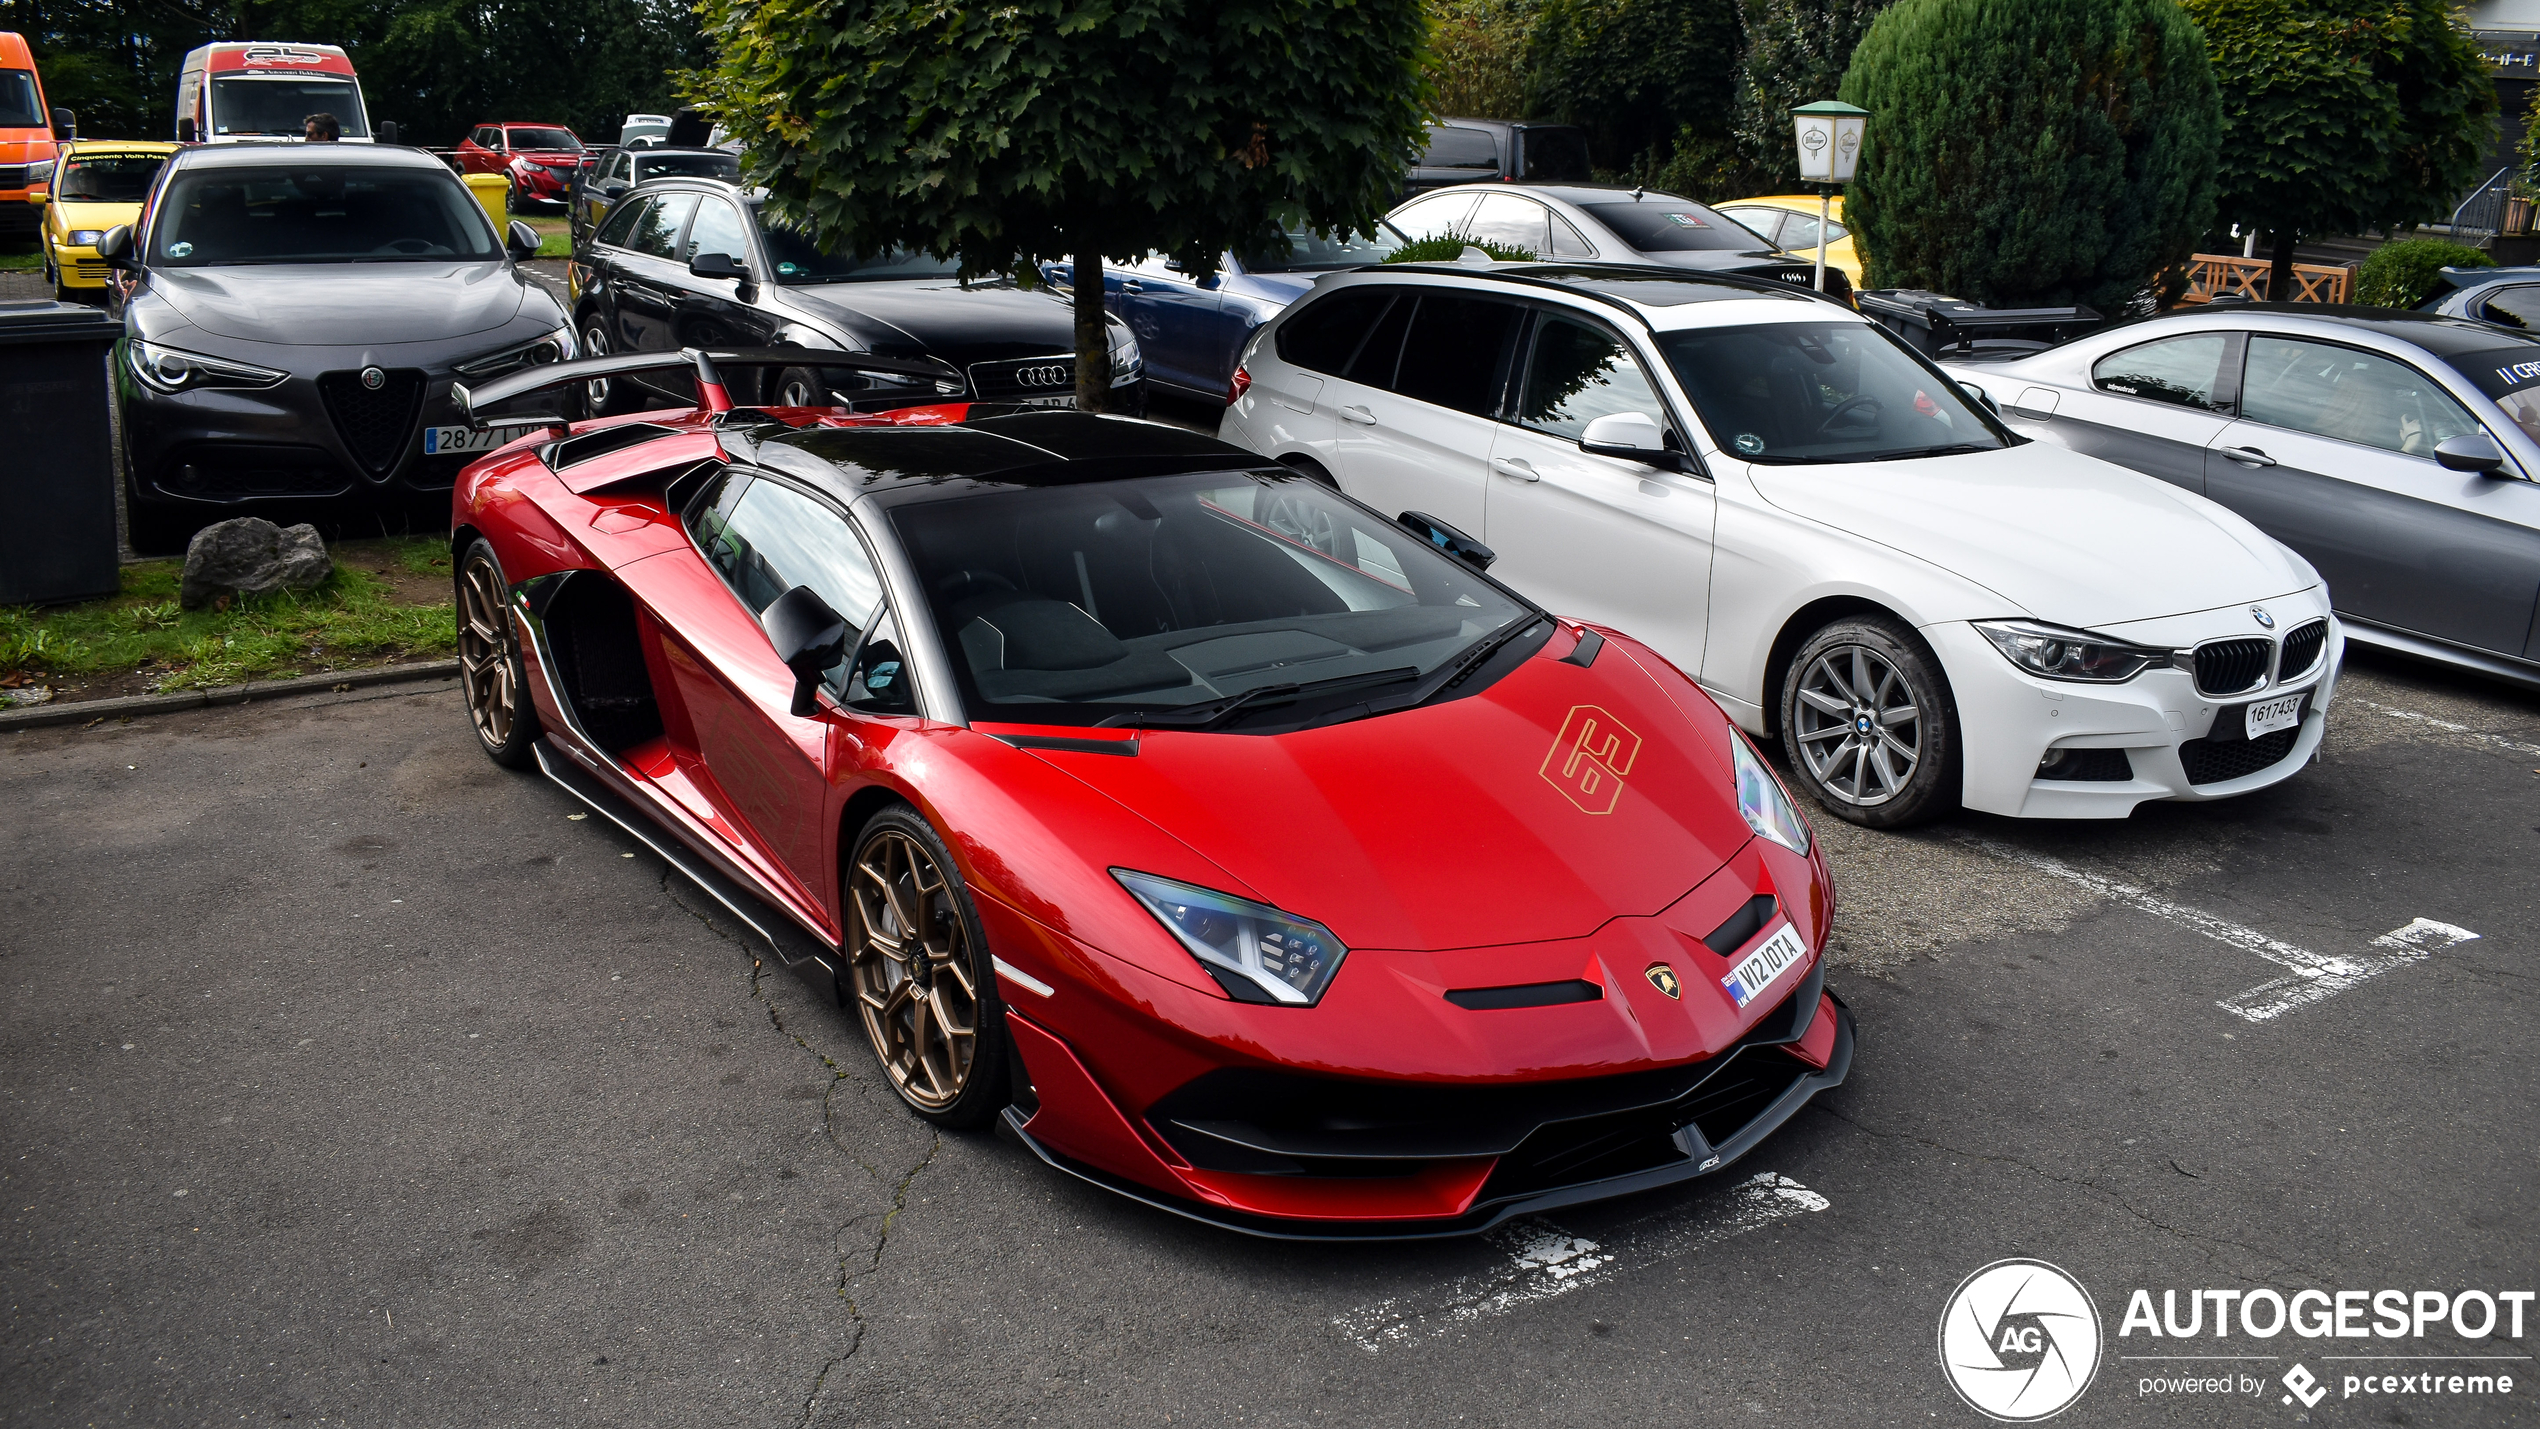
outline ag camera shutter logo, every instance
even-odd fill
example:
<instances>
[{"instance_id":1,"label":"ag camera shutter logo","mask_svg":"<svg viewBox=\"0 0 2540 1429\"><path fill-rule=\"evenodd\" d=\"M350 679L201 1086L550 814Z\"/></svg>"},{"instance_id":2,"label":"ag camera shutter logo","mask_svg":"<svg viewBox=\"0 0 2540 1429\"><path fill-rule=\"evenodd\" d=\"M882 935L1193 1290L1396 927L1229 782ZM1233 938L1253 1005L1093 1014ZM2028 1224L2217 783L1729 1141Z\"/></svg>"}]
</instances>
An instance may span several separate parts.
<instances>
[{"instance_id":1,"label":"ag camera shutter logo","mask_svg":"<svg viewBox=\"0 0 2540 1429\"><path fill-rule=\"evenodd\" d=\"M2093 1379L2102 1354L2101 1324L2093 1302L2078 1281L2055 1265L2031 1259L2005 1259L1983 1267L1964 1280L1946 1303L1938 1333L1939 1358L1951 1386L1969 1406L1990 1418L2007 1422L2034 1422L2055 1416L2078 1399Z\"/></svg>"}]
</instances>

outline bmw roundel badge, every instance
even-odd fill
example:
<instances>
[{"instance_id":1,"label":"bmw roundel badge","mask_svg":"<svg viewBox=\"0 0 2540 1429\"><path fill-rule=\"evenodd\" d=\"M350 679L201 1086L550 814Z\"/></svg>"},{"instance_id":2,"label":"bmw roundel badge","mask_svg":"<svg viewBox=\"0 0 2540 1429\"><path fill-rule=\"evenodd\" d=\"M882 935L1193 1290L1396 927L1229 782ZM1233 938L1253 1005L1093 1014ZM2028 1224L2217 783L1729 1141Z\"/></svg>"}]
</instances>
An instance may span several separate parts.
<instances>
[{"instance_id":1,"label":"bmw roundel badge","mask_svg":"<svg viewBox=\"0 0 2540 1429\"><path fill-rule=\"evenodd\" d=\"M367 366L359 373L359 380L365 390L376 392L384 386L386 375L382 369L376 366Z\"/></svg>"},{"instance_id":2,"label":"bmw roundel badge","mask_svg":"<svg viewBox=\"0 0 2540 1429\"><path fill-rule=\"evenodd\" d=\"M2276 623L2274 617L2262 606L2251 606L2250 612L2258 625L2262 628L2273 629Z\"/></svg>"}]
</instances>

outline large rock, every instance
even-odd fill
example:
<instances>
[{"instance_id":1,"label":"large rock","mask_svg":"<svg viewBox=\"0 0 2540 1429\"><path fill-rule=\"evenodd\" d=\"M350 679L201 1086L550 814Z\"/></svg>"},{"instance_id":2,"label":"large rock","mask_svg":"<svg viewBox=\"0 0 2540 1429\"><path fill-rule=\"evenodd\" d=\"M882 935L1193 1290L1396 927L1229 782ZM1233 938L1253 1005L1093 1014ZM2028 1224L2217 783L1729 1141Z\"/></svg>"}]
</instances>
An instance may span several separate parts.
<instances>
[{"instance_id":1,"label":"large rock","mask_svg":"<svg viewBox=\"0 0 2540 1429\"><path fill-rule=\"evenodd\" d=\"M197 532L188 546L181 587L181 603L185 609L200 609L225 596L253 596L286 589L311 589L326 580L333 564L315 527L306 523L283 528L261 518L245 517L220 521Z\"/></svg>"}]
</instances>

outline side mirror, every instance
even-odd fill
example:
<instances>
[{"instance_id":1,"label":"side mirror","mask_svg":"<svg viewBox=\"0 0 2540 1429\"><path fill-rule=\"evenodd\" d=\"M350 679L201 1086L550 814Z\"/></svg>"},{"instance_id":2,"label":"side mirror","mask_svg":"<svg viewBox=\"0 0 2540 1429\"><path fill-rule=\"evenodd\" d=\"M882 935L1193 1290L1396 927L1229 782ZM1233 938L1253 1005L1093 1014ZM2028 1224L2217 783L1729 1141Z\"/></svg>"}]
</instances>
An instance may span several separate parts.
<instances>
[{"instance_id":1,"label":"side mirror","mask_svg":"<svg viewBox=\"0 0 2540 1429\"><path fill-rule=\"evenodd\" d=\"M401 128L395 121L387 121L379 124L375 130L375 142L380 145L397 146L401 144Z\"/></svg>"},{"instance_id":2,"label":"side mirror","mask_svg":"<svg viewBox=\"0 0 2540 1429\"><path fill-rule=\"evenodd\" d=\"M600 186L600 192L606 197L613 200L621 196L626 192L628 185L622 182L613 180Z\"/></svg>"},{"instance_id":3,"label":"side mirror","mask_svg":"<svg viewBox=\"0 0 2540 1429\"><path fill-rule=\"evenodd\" d=\"M1997 402L1986 389L1975 383L1960 380L1957 384L1961 391L1997 417L2001 416L2001 409Z\"/></svg>"},{"instance_id":4,"label":"side mirror","mask_svg":"<svg viewBox=\"0 0 2540 1429\"><path fill-rule=\"evenodd\" d=\"M2437 445L2434 453L2437 461L2444 469L2493 476L2504 474L2505 456L2491 438L2482 433L2469 433L2450 438Z\"/></svg>"},{"instance_id":5,"label":"side mirror","mask_svg":"<svg viewBox=\"0 0 2540 1429\"><path fill-rule=\"evenodd\" d=\"M789 712L796 717L809 717L818 712L816 696L823 675L846 657L848 643L854 634L844 619L809 586L797 586L776 599L763 614L760 621L779 659L793 672L796 681Z\"/></svg>"},{"instance_id":6,"label":"side mirror","mask_svg":"<svg viewBox=\"0 0 2540 1429\"><path fill-rule=\"evenodd\" d=\"M691 274L700 278L749 280L749 270L731 255L718 252L701 252L692 257L689 266Z\"/></svg>"},{"instance_id":7,"label":"side mirror","mask_svg":"<svg viewBox=\"0 0 2540 1429\"><path fill-rule=\"evenodd\" d=\"M1580 450L1593 455L1636 461L1655 466L1671 468L1677 465L1676 455L1666 448L1664 431L1655 419L1643 413L1621 412L1598 417L1590 422L1579 439Z\"/></svg>"},{"instance_id":8,"label":"side mirror","mask_svg":"<svg viewBox=\"0 0 2540 1429\"><path fill-rule=\"evenodd\" d=\"M178 118L176 129L177 142L181 144L192 144L197 142L197 128L194 119L190 117Z\"/></svg>"},{"instance_id":9,"label":"side mirror","mask_svg":"<svg viewBox=\"0 0 2540 1429\"><path fill-rule=\"evenodd\" d=\"M1405 510L1396 519L1401 527L1450 556L1478 570L1485 570L1497 558L1494 551L1458 529L1427 513Z\"/></svg>"},{"instance_id":10,"label":"side mirror","mask_svg":"<svg viewBox=\"0 0 2540 1429\"><path fill-rule=\"evenodd\" d=\"M136 267L131 256L133 234L130 225L118 225L105 231L94 244L94 251L111 269L130 270Z\"/></svg>"},{"instance_id":11,"label":"side mirror","mask_svg":"<svg viewBox=\"0 0 2540 1429\"><path fill-rule=\"evenodd\" d=\"M509 225L507 233L507 248L515 259L524 260L534 257L541 245L542 238L535 228L523 221L513 220Z\"/></svg>"},{"instance_id":12,"label":"side mirror","mask_svg":"<svg viewBox=\"0 0 2540 1429\"><path fill-rule=\"evenodd\" d=\"M58 140L71 140L77 137L75 114L71 109L57 107L51 110L50 119L53 137Z\"/></svg>"}]
</instances>

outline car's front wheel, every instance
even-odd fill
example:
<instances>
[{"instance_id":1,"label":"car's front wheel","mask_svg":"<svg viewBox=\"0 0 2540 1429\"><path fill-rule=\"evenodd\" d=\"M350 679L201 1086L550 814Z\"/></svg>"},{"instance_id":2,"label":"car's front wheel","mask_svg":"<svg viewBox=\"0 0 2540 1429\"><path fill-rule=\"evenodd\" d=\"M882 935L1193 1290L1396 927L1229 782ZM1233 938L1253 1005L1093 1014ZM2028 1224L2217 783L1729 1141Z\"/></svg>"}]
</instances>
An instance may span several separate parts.
<instances>
[{"instance_id":1,"label":"car's front wheel","mask_svg":"<svg viewBox=\"0 0 2540 1429\"><path fill-rule=\"evenodd\" d=\"M943 1127L962 1128L983 1124L1009 1100L1003 1013L982 929L949 851L925 819L903 804L879 811L857 835L844 874L847 911L846 969L840 991L854 1002L881 1066L896 1092L918 1115Z\"/></svg>"},{"instance_id":2,"label":"car's front wheel","mask_svg":"<svg viewBox=\"0 0 2540 1429\"><path fill-rule=\"evenodd\" d=\"M613 415L620 411L618 385L613 378L593 377L582 383L584 407L592 417ZM580 342L580 356L587 358L607 357L614 352L603 316L595 311L584 319Z\"/></svg>"},{"instance_id":3,"label":"car's front wheel","mask_svg":"<svg viewBox=\"0 0 2540 1429\"><path fill-rule=\"evenodd\" d=\"M540 733L539 718L526 686L522 650L507 609L508 588L490 542L480 537L465 551L456 573L457 629L461 681L472 724L484 750L497 764L514 769L526 768L533 760L532 746Z\"/></svg>"},{"instance_id":4,"label":"car's front wheel","mask_svg":"<svg viewBox=\"0 0 2540 1429\"><path fill-rule=\"evenodd\" d=\"M1799 780L1824 808L1851 822L1873 828L1901 827L1943 816L1958 806L1958 723L1950 689L1930 648L1904 623L1886 616L1855 616L1836 620L1811 635L1792 660L1780 695L1783 744Z\"/></svg>"}]
</instances>

